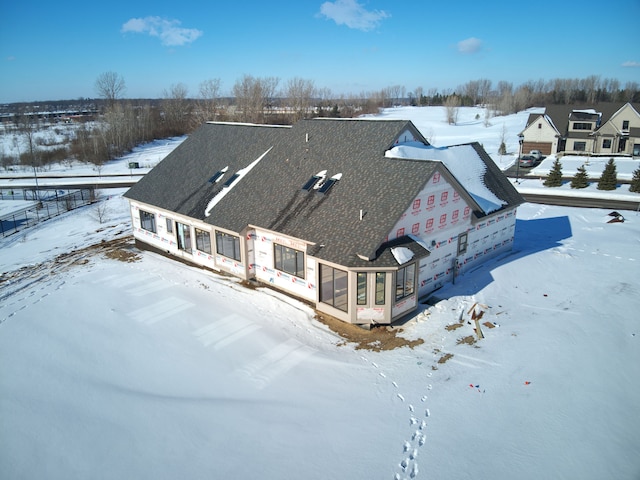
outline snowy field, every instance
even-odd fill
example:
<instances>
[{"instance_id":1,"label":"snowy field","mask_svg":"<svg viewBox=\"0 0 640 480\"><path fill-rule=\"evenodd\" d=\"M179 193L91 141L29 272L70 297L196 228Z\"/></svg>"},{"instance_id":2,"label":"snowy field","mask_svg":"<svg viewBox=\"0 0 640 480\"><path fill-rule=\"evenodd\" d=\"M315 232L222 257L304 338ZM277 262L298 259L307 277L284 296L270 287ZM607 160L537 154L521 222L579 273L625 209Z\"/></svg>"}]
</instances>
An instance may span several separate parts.
<instances>
[{"instance_id":1,"label":"snowy field","mask_svg":"<svg viewBox=\"0 0 640 480\"><path fill-rule=\"evenodd\" d=\"M174 478L437 479L640 479L640 416L634 413L640 401L640 277L640 214L624 210L625 223L608 223L610 211L526 204L519 208L514 252L464 275L437 294L444 299L434 306L426 305L403 325L400 335L425 342L415 347L378 352L355 349L318 322L308 306L267 289L249 290L226 278L132 248L127 203L118 191L105 191L107 222L100 223L92 207L85 207L0 240L0 430L4 442L0 454L1 478ZM475 303L484 313L481 323L484 339L477 340L468 312ZM434 137L445 138L444 118L433 127ZM462 136L451 144L479 139Z\"/></svg>"}]
</instances>

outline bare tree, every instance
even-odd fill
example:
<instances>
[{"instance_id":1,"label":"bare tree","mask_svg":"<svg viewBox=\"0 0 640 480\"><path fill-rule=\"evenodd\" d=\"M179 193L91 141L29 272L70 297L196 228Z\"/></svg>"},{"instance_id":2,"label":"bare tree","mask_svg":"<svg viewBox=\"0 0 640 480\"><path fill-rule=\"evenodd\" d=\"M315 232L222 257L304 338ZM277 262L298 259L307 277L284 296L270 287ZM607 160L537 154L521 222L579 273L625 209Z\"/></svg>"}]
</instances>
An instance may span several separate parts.
<instances>
[{"instance_id":1,"label":"bare tree","mask_svg":"<svg viewBox=\"0 0 640 480\"><path fill-rule=\"evenodd\" d=\"M292 110L294 115L294 121L297 121L303 118L311 112L312 102L316 89L313 81L295 77L287 82L284 94L287 99L288 105Z\"/></svg>"},{"instance_id":2,"label":"bare tree","mask_svg":"<svg viewBox=\"0 0 640 480\"><path fill-rule=\"evenodd\" d=\"M197 110L194 119L198 125L207 121L212 121L217 119L221 105L221 80L218 78L203 81L200 85L199 96L197 104Z\"/></svg>"},{"instance_id":3,"label":"bare tree","mask_svg":"<svg viewBox=\"0 0 640 480\"><path fill-rule=\"evenodd\" d=\"M491 90L491 86L492 82L488 79L482 79L478 80L478 84L479 83L478 87L478 91L479 99L482 104L486 104L489 98Z\"/></svg>"},{"instance_id":4,"label":"bare tree","mask_svg":"<svg viewBox=\"0 0 640 480\"><path fill-rule=\"evenodd\" d=\"M98 221L100 225L107 222L110 215L111 211L107 202L108 199L104 199L98 192L94 197L93 215L94 219Z\"/></svg>"},{"instance_id":5,"label":"bare tree","mask_svg":"<svg viewBox=\"0 0 640 480\"><path fill-rule=\"evenodd\" d=\"M628 81L630 82L626 82L625 87L622 93L624 101L630 102L634 100L634 98L639 90L639 86L637 82L633 81Z\"/></svg>"},{"instance_id":6,"label":"bare tree","mask_svg":"<svg viewBox=\"0 0 640 480\"><path fill-rule=\"evenodd\" d=\"M423 87L419 86L414 90L418 105L421 105L422 101L422 96L423 98L424 92Z\"/></svg>"},{"instance_id":7,"label":"bare tree","mask_svg":"<svg viewBox=\"0 0 640 480\"><path fill-rule=\"evenodd\" d=\"M36 145L36 134L39 128L37 116L28 114L23 112L16 117L16 125L19 132L23 135L26 140L27 145L26 162L21 157L21 163L25 163L33 168L33 170L35 181L35 196L39 201L39 190L37 174L37 167L40 166L40 152ZM16 146L19 140L15 139Z\"/></svg>"},{"instance_id":8,"label":"bare tree","mask_svg":"<svg viewBox=\"0 0 640 480\"><path fill-rule=\"evenodd\" d=\"M480 84L478 80L473 80L475 81L470 81L461 87L459 89L464 96L468 97L472 101L472 105L476 105L478 100L479 94Z\"/></svg>"},{"instance_id":9,"label":"bare tree","mask_svg":"<svg viewBox=\"0 0 640 480\"><path fill-rule=\"evenodd\" d=\"M394 103L394 105L399 105L401 99L404 95L405 89L405 87L401 85L395 85L388 87L389 97L389 98L393 99Z\"/></svg>"},{"instance_id":10,"label":"bare tree","mask_svg":"<svg viewBox=\"0 0 640 480\"><path fill-rule=\"evenodd\" d=\"M454 126L457 122L459 112L459 108L461 104L460 98L456 95L451 95L447 97L444 103L446 112L446 117L447 123Z\"/></svg>"},{"instance_id":11,"label":"bare tree","mask_svg":"<svg viewBox=\"0 0 640 480\"><path fill-rule=\"evenodd\" d=\"M181 83L177 83L172 85L169 91L165 90L163 94L162 109L165 125L167 135L181 135L189 131L191 108L191 104L188 100L188 90L185 84Z\"/></svg>"},{"instance_id":12,"label":"bare tree","mask_svg":"<svg viewBox=\"0 0 640 480\"><path fill-rule=\"evenodd\" d=\"M273 102L279 79L275 77L270 77L256 78L250 75L244 75L240 80L236 81L233 88L233 92L241 121L256 123L264 123L266 109L271 106Z\"/></svg>"},{"instance_id":13,"label":"bare tree","mask_svg":"<svg viewBox=\"0 0 640 480\"><path fill-rule=\"evenodd\" d=\"M115 72L109 71L103 73L98 76L95 82L95 90L99 96L107 101L109 105L113 105L113 103L123 95L126 90L125 82L122 76Z\"/></svg>"}]
</instances>

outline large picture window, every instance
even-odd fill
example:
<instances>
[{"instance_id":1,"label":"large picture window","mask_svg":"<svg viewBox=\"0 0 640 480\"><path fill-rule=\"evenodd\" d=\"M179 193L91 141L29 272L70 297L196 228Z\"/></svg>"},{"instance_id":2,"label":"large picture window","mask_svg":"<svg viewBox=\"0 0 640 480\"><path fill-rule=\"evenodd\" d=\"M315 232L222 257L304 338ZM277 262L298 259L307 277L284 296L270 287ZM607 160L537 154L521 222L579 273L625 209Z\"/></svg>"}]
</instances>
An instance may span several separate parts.
<instances>
[{"instance_id":1,"label":"large picture window","mask_svg":"<svg viewBox=\"0 0 640 480\"><path fill-rule=\"evenodd\" d=\"M416 266L415 263L399 269L396 273L396 302L404 298L413 294L415 287L415 270Z\"/></svg>"},{"instance_id":2,"label":"large picture window","mask_svg":"<svg viewBox=\"0 0 640 480\"><path fill-rule=\"evenodd\" d=\"M176 222L177 238L178 248L185 251L190 252L192 248L191 243L191 230L189 225L181 224L183 223Z\"/></svg>"},{"instance_id":3,"label":"large picture window","mask_svg":"<svg viewBox=\"0 0 640 480\"><path fill-rule=\"evenodd\" d=\"M357 305L367 305L367 272L358 272L357 275Z\"/></svg>"},{"instance_id":4,"label":"large picture window","mask_svg":"<svg viewBox=\"0 0 640 480\"><path fill-rule=\"evenodd\" d=\"M274 244L274 267L278 270L282 271L301 278L305 278L304 259L304 252L277 244Z\"/></svg>"},{"instance_id":5,"label":"large picture window","mask_svg":"<svg viewBox=\"0 0 640 480\"><path fill-rule=\"evenodd\" d=\"M385 292L386 272L376 272L375 295L375 305L385 305Z\"/></svg>"},{"instance_id":6,"label":"large picture window","mask_svg":"<svg viewBox=\"0 0 640 480\"><path fill-rule=\"evenodd\" d=\"M212 253L211 248L211 240L210 233L196 228L195 230L196 242L196 248L200 251L210 254Z\"/></svg>"},{"instance_id":7,"label":"large picture window","mask_svg":"<svg viewBox=\"0 0 640 480\"><path fill-rule=\"evenodd\" d=\"M151 213L141 210L139 210L140 215L141 227L143 229L151 232L156 234L156 224L155 215Z\"/></svg>"},{"instance_id":8,"label":"large picture window","mask_svg":"<svg viewBox=\"0 0 640 480\"><path fill-rule=\"evenodd\" d=\"M347 272L333 268L324 264L320 264L320 301L330 305L347 313L348 307L348 276Z\"/></svg>"},{"instance_id":9,"label":"large picture window","mask_svg":"<svg viewBox=\"0 0 640 480\"><path fill-rule=\"evenodd\" d=\"M226 257L239 261L241 260L240 249L240 244L239 237L225 233L216 231L216 247L217 253Z\"/></svg>"}]
</instances>

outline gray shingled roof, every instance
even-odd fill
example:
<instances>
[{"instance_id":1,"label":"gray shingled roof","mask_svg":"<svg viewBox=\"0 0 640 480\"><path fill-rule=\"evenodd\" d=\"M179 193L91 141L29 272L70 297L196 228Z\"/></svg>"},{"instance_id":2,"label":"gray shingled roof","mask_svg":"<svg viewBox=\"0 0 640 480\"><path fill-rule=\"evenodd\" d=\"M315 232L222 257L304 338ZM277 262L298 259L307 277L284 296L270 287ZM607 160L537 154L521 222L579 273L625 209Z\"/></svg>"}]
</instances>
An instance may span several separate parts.
<instances>
[{"instance_id":1,"label":"gray shingled roof","mask_svg":"<svg viewBox=\"0 0 640 480\"><path fill-rule=\"evenodd\" d=\"M125 195L129 198L180 213L235 232L241 232L250 225L264 228L316 243L313 256L345 266L374 266L357 255L377 260L374 264L386 265L387 257L379 250L389 232L435 170L441 166L439 162L406 160L385 158L384 153L391 147L402 132L409 129L417 140L427 143L411 122L399 120L372 121L315 119L302 121L289 128L219 124L205 124ZM208 218L204 214L207 204L222 188L221 183L212 185L207 182L211 175L228 165L227 178L235 171L245 167L265 153L271 146L269 153L216 204ZM475 145L487 165L486 185L512 205L521 203L522 199L480 146ZM312 175L327 169L327 178L339 173L343 176L325 195L316 190L303 191L301 187ZM429 254L416 243L409 247L419 256Z\"/></svg>"},{"instance_id":2,"label":"gray shingled roof","mask_svg":"<svg viewBox=\"0 0 640 480\"><path fill-rule=\"evenodd\" d=\"M568 130L569 116L573 110L587 110L592 109L602 114L600 126L604 125L618 110L624 106L626 102L600 102L602 103L573 105L550 105L546 107L545 112L552 120L561 134L566 135ZM640 104L632 103L632 106L639 112ZM572 136L575 134L572 131Z\"/></svg>"}]
</instances>

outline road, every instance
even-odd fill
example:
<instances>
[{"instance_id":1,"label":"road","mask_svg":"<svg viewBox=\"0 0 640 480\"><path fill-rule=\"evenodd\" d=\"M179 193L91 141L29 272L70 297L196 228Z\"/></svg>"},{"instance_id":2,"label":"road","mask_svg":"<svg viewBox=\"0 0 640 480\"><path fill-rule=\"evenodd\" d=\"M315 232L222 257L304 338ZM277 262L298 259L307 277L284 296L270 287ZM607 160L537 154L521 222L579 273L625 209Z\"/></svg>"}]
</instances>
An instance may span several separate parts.
<instances>
[{"instance_id":1,"label":"road","mask_svg":"<svg viewBox=\"0 0 640 480\"><path fill-rule=\"evenodd\" d=\"M82 177L65 178L61 177L39 177L40 188L65 190L87 188L105 189L112 188L128 188L135 184L143 175L102 175L104 176ZM531 193L527 192L522 194L527 202L553 205L592 208L607 208L623 210L640 210L640 195L637 201L610 199L586 196L582 197L570 196L565 196L549 193ZM29 179L17 179L13 177L9 178L0 176L0 188L5 190L10 189L16 190L25 189L33 190L35 184ZM510 171L505 172L507 176L515 178Z\"/></svg>"},{"instance_id":2,"label":"road","mask_svg":"<svg viewBox=\"0 0 640 480\"><path fill-rule=\"evenodd\" d=\"M640 210L640 197L635 201L608 199L584 197L567 196L548 194L537 194L527 193L522 195L527 202L551 205L568 206L590 208L601 208L619 210Z\"/></svg>"}]
</instances>

